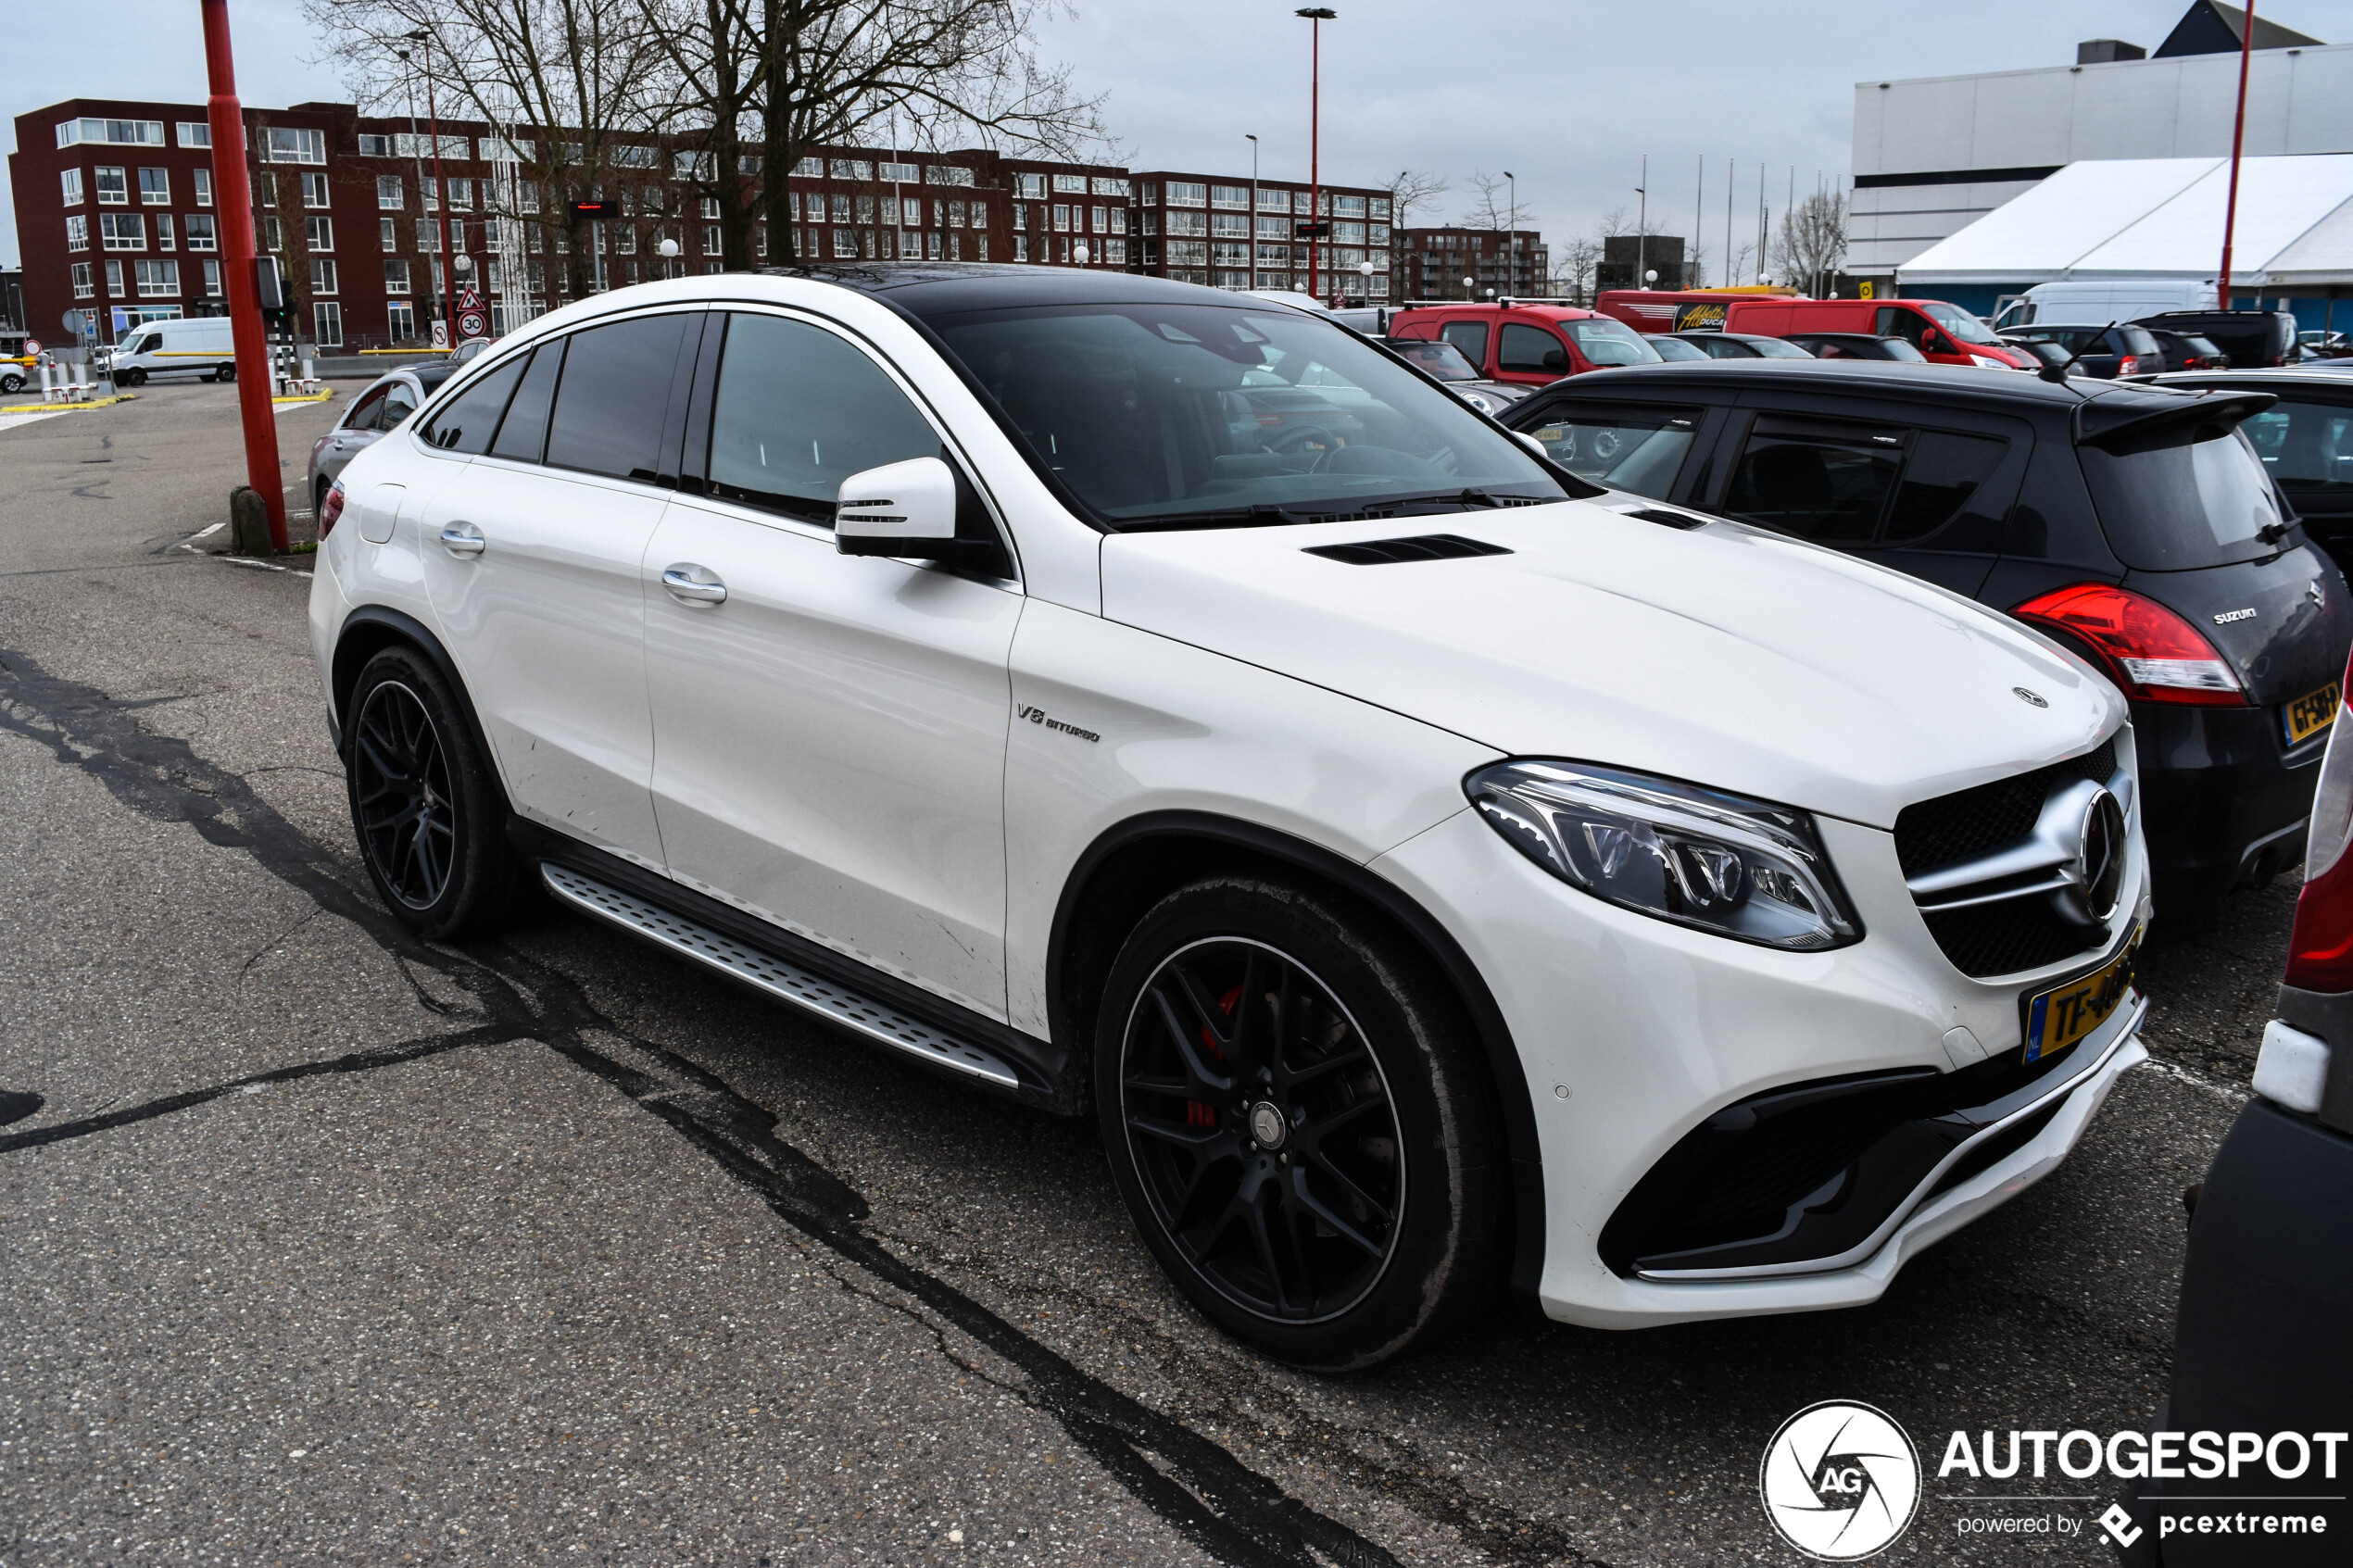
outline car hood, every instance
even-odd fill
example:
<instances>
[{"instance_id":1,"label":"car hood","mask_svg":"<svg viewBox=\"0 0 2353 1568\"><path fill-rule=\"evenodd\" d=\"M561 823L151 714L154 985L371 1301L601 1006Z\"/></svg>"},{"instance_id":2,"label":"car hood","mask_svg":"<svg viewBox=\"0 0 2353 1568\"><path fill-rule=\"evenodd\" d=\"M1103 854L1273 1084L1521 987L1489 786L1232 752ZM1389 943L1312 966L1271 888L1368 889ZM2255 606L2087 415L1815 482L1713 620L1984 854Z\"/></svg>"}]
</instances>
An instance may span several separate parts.
<instances>
[{"instance_id":1,"label":"car hood","mask_svg":"<svg viewBox=\"0 0 2353 1568\"><path fill-rule=\"evenodd\" d=\"M2031 769L2089 748L2125 719L2123 698L2088 666L2017 623L1944 590L1844 556L1722 520L1677 528L1638 514L1692 518L1627 497L1378 522L1111 534L1101 549L1106 617L1348 695L1511 754L1573 758L1657 772L1890 829L1904 805ZM1499 545L1510 553L1358 565L1307 553L1307 546L1442 533Z\"/></svg>"}]
</instances>

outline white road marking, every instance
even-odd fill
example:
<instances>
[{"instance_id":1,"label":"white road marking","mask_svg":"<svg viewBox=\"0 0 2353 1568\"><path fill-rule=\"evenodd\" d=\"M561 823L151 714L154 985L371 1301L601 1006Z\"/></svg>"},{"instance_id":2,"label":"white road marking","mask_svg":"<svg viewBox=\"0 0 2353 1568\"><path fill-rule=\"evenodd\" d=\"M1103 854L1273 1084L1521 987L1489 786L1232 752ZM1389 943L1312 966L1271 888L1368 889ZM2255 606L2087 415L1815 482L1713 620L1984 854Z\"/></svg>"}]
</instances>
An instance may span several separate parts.
<instances>
[{"instance_id":1,"label":"white road marking","mask_svg":"<svg viewBox=\"0 0 2353 1568\"><path fill-rule=\"evenodd\" d=\"M2252 1097L2249 1092L2237 1086L2215 1082L2194 1071L2152 1056L2140 1069L2178 1081L2229 1105L2243 1105Z\"/></svg>"},{"instance_id":2,"label":"white road marking","mask_svg":"<svg viewBox=\"0 0 2353 1568\"><path fill-rule=\"evenodd\" d=\"M60 408L53 411L0 415L0 430L6 430L25 424L57 417L70 410Z\"/></svg>"},{"instance_id":3,"label":"white road marking","mask_svg":"<svg viewBox=\"0 0 2353 1568\"><path fill-rule=\"evenodd\" d=\"M217 522L188 536L191 541L208 537L228 526L225 521Z\"/></svg>"}]
</instances>

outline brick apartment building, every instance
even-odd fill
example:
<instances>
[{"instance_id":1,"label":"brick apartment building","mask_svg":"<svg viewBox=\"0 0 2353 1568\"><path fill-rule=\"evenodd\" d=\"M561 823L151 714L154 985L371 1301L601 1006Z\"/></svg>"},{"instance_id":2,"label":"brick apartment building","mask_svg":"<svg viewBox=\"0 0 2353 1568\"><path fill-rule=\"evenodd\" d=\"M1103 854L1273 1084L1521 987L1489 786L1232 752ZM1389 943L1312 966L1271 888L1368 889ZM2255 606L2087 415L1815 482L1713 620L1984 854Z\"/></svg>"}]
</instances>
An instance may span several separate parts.
<instances>
[{"instance_id":1,"label":"brick apartment building","mask_svg":"<svg viewBox=\"0 0 2353 1568\"><path fill-rule=\"evenodd\" d=\"M574 237L587 293L686 270L722 270L718 204L696 180L709 173L708 156L658 137L610 148L594 194L619 204L621 219L573 228L526 174L539 147L535 132L446 119L435 128L407 116L363 117L350 105L309 103L245 112L258 246L283 263L301 331L323 347L382 346L427 337L447 297L442 227L505 330L571 298ZM924 258L1004 261L1138 272L1231 288L1306 288L1309 253L1290 226L1310 216L1307 186L1278 182L1250 182L1201 175L1016 158L977 149L934 154L843 146L800 157L789 181L795 250L801 260ZM77 312L86 336L109 342L144 319L220 313L226 306L208 128L202 105L70 100L18 117L9 169L23 259L25 311L37 334ZM1318 259L1327 300L1384 299L1391 292L1388 191L1325 186L1323 207L1335 229ZM782 257L756 222L754 260ZM675 239L683 255L664 263L656 245ZM744 157L739 177L756 182L757 157Z\"/></svg>"},{"instance_id":2,"label":"brick apartment building","mask_svg":"<svg viewBox=\"0 0 2353 1568\"><path fill-rule=\"evenodd\" d=\"M1429 227L1399 231L1403 298L1441 300L1485 297L1489 290L1499 296L1540 296L1551 293L1549 257L1541 233L1534 231L1499 231L1455 227Z\"/></svg>"}]
</instances>

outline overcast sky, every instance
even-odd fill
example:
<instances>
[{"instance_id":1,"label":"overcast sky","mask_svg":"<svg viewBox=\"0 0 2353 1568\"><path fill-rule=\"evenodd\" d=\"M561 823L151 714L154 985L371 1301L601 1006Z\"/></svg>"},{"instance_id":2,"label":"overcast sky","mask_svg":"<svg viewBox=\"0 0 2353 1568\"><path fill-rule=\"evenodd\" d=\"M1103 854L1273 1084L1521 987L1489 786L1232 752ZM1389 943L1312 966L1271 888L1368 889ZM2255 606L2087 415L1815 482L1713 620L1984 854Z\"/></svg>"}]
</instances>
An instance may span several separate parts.
<instances>
[{"instance_id":1,"label":"overcast sky","mask_svg":"<svg viewBox=\"0 0 2353 1568\"><path fill-rule=\"evenodd\" d=\"M2077 40L2114 36L2152 47L2171 30L2188 0L1890 0L1856 9L1798 0L1684 0L1678 6L1570 0L1486 0L1477 6L1335 0L1339 19L1323 25L1323 174L1333 182L1385 186L1403 169L1434 170L1453 183L1438 214L1459 216L1474 170L1515 171L1519 199L1550 240L1590 230L1613 207L1633 207L1646 153L1655 226L1688 235L1697 200L1711 257L1723 245L1726 159L1737 160L1742 231L1753 235L1759 171L1777 212L1794 180L1801 194L1847 173L1855 82L2071 63ZM1248 132L1259 135L1266 176L1304 179L1308 162L1309 28L1287 0L1082 0L1076 17L1049 24L1045 53L1069 64L1081 92L1107 94L1106 126L1133 165L1249 173ZM206 88L196 0L110 0L97 6L14 1L6 6L9 60L0 86L6 119L73 95L203 103ZM295 0L233 0L241 97L262 107L344 96L331 71L309 63L316 47ZM2353 6L2343 0L2277 0L2261 14L2334 43L2353 38ZM0 218L0 259L19 257L12 205Z\"/></svg>"}]
</instances>

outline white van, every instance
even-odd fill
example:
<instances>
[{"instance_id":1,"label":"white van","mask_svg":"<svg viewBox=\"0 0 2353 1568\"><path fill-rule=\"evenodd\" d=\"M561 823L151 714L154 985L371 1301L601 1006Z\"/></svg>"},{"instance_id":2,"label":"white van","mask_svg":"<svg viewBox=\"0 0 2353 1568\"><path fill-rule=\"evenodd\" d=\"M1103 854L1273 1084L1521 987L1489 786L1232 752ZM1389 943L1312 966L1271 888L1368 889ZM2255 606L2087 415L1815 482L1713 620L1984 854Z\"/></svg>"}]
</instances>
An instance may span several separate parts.
<instances>
[{"instance_id":1,"label":"white van","mask_svg":"<svg viewBox=\"0 0 2353 1568\"><path fill-rule=\"evenodd\" d=\"M2055 282L2036 285L2001 306L1992 324L1997 332L2034 325L2073 324L2093 325L2134 321L2167 311L2216 309L2219 300L2214 283L2163 280Z\"/></svg>"},{"instance_id":2,"label":"white van","mask_svg":"<svg viewBox=\"0 0 2353 1568\"><path fill-rule=\"evenodd\" d=\"M153 375L201 374L205 380L234 380L234 353L230 319L219 317L155 320L143 323L117 345L112 357L114 379L118 386L137 387Z\"/></svg>"}]
</instances>

